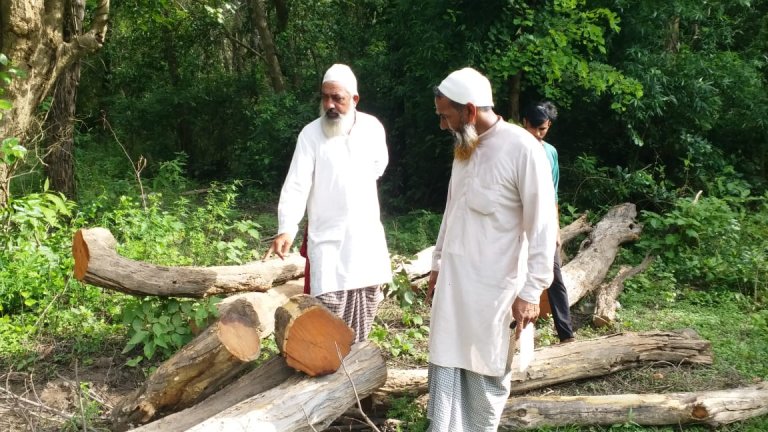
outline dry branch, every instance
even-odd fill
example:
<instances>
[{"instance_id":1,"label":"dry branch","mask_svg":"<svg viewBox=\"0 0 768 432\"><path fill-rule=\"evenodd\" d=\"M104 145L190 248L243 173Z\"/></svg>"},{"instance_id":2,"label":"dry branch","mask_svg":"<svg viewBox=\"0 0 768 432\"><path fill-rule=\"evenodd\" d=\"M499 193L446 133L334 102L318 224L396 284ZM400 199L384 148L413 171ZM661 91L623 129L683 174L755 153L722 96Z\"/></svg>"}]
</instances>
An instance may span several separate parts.
<instances>
[{"instance_id":1,"label":"dry branch","mask_svg":"<svg viewBox=\"0 0 768 432\"><path fill-rule=\"evenodd\" d=\"M259 261L237 266L187 267L173 267L156 265L121 257L115 250L117 242L110 232L103 228L79 229L74 235L73 246L73 255L75 259L75 277L79 280L97 286L135 295L149 295L165 297L204 297L221 294L251 291L265 291L278 284L303 276L305 259L297 254L288 255L285 260L275 259L263 262Z\"/></svg>"},{"instance_id":2,"label":"dry branch","mask_svg":"<svg viewBox=\"0 0 768 432\"><path fill-rule=\"evenodd\" d=\"M593 316L592 322L595 327L602 327L613 323L616 317L617 304L617 300L624 288L624 282L637 274L646 270L654 260L654 256L646 256L642 262L636 267L623 266L615 277L608 284L603 284L597 289L596 294L595 310Z\"/></svg>"},{"instance_id":3,"label":"dry branch","mask_svg":"<svg viewBox=\"0 0 768 432\"><path fill-rule=\"evenodd\" d=\"M500 430L518 430L545 427L557 427L569 425L608 425L632 423L643 425L665 425L704 424L715 427L747 419L768 413L768 383L764 382L754 386L729 390L663 394L632 394L593 396L573 396L529 397L511 398L504 409Z\"/></svg>"}]
</instances>

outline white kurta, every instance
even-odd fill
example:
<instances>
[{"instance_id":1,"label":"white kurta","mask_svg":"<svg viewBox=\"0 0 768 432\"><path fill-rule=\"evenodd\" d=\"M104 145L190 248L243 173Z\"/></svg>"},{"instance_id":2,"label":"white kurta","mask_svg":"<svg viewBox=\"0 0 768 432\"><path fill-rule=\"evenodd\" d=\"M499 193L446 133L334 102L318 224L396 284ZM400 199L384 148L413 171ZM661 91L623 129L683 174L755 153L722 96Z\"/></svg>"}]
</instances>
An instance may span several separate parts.
<instances>
[{"instance_id":1,"label":"white kurta","mask_svg":"<svg viewBox=\"0 0 768 432\"><path fill-rule=\"evenodd\" d=\"M480 144L468 161L454 161L445 211L433 258L433 270L439 271L431 313L429 350L430 362L439 366L460 368L490 376L503 376L505 372L509 341L512 303L517 295L529 302L538 304L541 292L551 283L557 230L551 169L543 148L529 132L500 118L495 125L480 136Z\"/></svg>"},{"instance_id":2,"label":"white kurta","mask_svg":"<svg viewBox=\"0 0 768 432\"><path fill-rule=\"evenodd\" d=\"M356 111L356 120L350 134L329 139L324 136L320 118L305 126L299 135L290 168L282 189L278 210L279 233L290 233L294 238L306 208L308 219L308 247L312 296L329 292L366 287L391 282L391 269L384 231L381 223L377 187L377 180L382 174L388 162L388 154L383 126L375 117Z\"/></svg>"}]
</instances>

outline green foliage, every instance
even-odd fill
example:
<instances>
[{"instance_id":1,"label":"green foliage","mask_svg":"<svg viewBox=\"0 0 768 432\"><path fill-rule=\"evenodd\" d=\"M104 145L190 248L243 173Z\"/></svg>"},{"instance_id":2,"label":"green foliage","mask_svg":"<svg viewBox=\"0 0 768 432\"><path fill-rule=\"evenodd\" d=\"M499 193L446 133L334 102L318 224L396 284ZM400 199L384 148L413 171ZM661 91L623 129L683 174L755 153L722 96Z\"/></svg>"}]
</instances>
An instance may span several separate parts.
<instances>
[{"instance_id":1,"label":"green foliage","mask_svg":"<svg viewBox=\"0 0 768 432\"><path fill-rule=\"evenodd\" d=\"M388 218L385 221L387 241L389 249L399 254L414 254L434 244L437 238L442 218L442 213L437 213L424 210L413 210L404 215Z\"/></svg>"},{"instance_id":2,"label":"green foliage","mask_svg":"<svg viewBox=\"0 0 768 432\"><path fill-rule=\"evenodd\" d=\"M429 331L429 327L424 324L424 319L422 315L424 307L423 301L417 301L412 307L403 307L400 311L400 325L390 328L386 324L377 322L373 324L369 337L373 341L381 348L387 352L393 357L403 357L407 356L422 361L426 360L426 353L422 345L427 339Z\"/></svg>"},{"instance_id":3,"label":"green foliage","mask_svg":"<svg viewBox=\"0 0 768 432\"><path fill-rule=\"evenodd\" d=\"M141 352L125 362L129 366L136 366L144 360L152 360L156 353L160 354L160 359L167 359L187 343L194 337L190 329L190 322L198 329L206 328L210 321L218 316L216 305L221 299L214 297L200 301L148 298L150 299L133 299L127 302L121 315L121 320L128 330L129 339L123 350L123 354L133 352L135 347L141 347Z\"/></svg>"},{"instance_id":4,"label":"green foliage","mask_svg":"<svg viewBox=\"0 0 768 432\"><path fill-rule=\"evenodd\" d=\"M390 408L387 412L387 417L401 420L405 423L397 427L396 432L422 432L426 431L430 421L426 417L426 410L417 404L412 398L404 397L392 399Z\"/></svg>"}]
</instances>

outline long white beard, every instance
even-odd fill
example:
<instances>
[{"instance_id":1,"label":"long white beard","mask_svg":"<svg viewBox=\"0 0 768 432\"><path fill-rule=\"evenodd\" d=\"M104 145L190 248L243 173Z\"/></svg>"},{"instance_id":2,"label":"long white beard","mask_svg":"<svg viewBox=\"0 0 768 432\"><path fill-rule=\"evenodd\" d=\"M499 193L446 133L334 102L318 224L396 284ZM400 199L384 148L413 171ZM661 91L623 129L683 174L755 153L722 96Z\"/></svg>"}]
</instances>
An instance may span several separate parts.
<instances>
[{"instance_id":1,"label":"long white beard","mask_svg":"<svg viewBox=\"0 0 768 432\"><path fill-rule=\"evenodd\" d=\"M451 131L454 136L454 157L460 160L468 160L478 145L479 139L475 126L472 124L464 124L459 131Z\"/></svg>"},{"instance_id":2,"label":"long white beard","mask_svg":"<svg viewBox=\"0 0 768 432\"><path fill-rule=\"evenodd\" d=\"M328 117L321 106L320 112L322 129L326 137L330 138L347 135L354 124L355 120L355 109L351 108L346 114L339 114L339 117L334 119Z\"/></svg>"}]
</instances>

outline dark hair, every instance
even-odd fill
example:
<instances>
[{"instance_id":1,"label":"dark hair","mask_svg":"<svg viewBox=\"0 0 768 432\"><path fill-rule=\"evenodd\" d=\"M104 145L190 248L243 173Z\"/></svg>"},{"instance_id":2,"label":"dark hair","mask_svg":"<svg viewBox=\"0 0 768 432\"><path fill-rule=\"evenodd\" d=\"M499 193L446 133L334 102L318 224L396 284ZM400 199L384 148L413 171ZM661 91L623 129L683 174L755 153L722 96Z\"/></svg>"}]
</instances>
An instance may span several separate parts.
<instances>
[{"instance_id":1,"label":"dark hair","mask_svg":"<svg viewBox=\"0 0 768 432\"><path fill-rule=\"evenodd\" d=\"M532 127L539 127L548 120L553 121L557 119L557 110L554 104L548 101L539 102L530 104L522 111L522 116Z\"/></svg>"}]
</instances>

